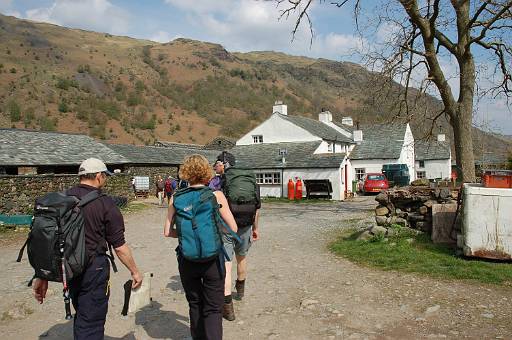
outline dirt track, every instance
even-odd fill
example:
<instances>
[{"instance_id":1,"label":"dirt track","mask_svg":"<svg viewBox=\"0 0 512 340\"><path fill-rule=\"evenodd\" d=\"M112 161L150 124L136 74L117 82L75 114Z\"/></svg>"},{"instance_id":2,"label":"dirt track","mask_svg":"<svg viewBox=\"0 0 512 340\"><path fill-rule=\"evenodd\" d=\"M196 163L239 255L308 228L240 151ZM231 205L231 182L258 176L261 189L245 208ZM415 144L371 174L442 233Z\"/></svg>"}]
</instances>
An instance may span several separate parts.
<instances>
[{"instance_id":1,"label":"dirt track","mask_svg":"<svg viewBox=\"0 0 512 340\"><path fill-rule=\"evenodd\" d=\"M250 269L244 301L235 301L237 319L233 322L224 322L225 339L371 339L466 338L479 339L512 338L511 308L512 289L485 285L436 280L415 275L380 271L360 267L329 253L326 248L329 239L345 220L367 216L374 205L372 198L359 198L352 202L308 205L263 204L260 239L251 250L249 260ZM189 337L187 305L179 279L174 251L176 240L162 238L162 231L165 209L154 206L142 212L130 214L126 218L128 239L141 270L153 272L155 276L152 284L153 306L124 319L120 317L122 302L122 283L130 277L124 268L117 274L112 274L112 294L106 329L106 339L185 339ZM37 305L30 295L26 282L32 272L27 263L18 264L14 261L19 246L11 243L0 250L0 265L4 270L4 279L0 283L0 330L3 339L35 339L42 334L42 339L72 339L71 323L64 320L62 298L57 284L52 285L49 299L42 305Z\"/></svg>"}]
</instances>

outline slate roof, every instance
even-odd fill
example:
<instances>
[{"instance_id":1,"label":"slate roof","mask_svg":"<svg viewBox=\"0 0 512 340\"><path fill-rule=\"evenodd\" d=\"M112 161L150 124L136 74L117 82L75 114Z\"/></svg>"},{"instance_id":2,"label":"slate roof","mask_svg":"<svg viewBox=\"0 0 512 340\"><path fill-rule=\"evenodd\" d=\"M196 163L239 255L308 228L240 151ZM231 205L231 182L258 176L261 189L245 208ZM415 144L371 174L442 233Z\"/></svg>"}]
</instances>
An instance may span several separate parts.
<instances>
[{"instance_id":1,"label":"slate roof","mask_svg":"<svg viewBox=\"0 0 512 340\"><path fill-rule=\"evenodd\" d=\"M203 149L204 147L204 145L196 144L189 144L172 142L164 141L156 141L155 144L155 146L164 147L176 147L192 149Z\"/></svg>"},{"instance_id":2,"label":"slate roof","mask_svg":"<svg viewBox=\"0 0 512 340\"><path fill-rule=\"evenodd\" d=\"M220 151L198 149L194 147L189 147L186 145L177 145L172 147L150 146L123 145L121 144L107 144L108 147L128 160L133 164L155 164L178 165L182 164L185 157L192 154L200 154L204 156L212 163L213 163Z\"/></svg>"},{"instance_id":3,"label":"slate roof","mask_svg":"<svg viewBox=\"0 0 512 340\"><path fill-rule=\"evenodd\" d=\"M353 149L349 156L349 158L353 160L376 159L396 159L400 157L406 130L406 125L380 124L368 126L361 126L361 130L363 131L363 141Z\"/></svg>"},{"instance_id":4,"label":"slate roof","mask_svg":"<svg viewBox=\"0 0 512 340\"><path fill-rule=\"evenodd\" d=\"M64 133L35 131L16 129L0 129L0 165L7 166L69 165L78 165L85 159L92 157L100 158L107 164L124 164L129 162L128 160L103 144L86 135Z\"/></svg>"},{"instance_id":5,"label":"slate roof","mask_svg":"<svg viewBox=\"0 0 512 340\"><path fill-rule=\"evenodd\" d=\"M294 142L286 143L267 143L247 145L238 145L229 151L236 156L236 166L255 169L276 168L339 168L344 159L345 154L313 154L322 141L314 141L312 142L306 142L298 143ZM282 158L279 154L280 149L287 149L286 161L285 165L282 164Z\"/></svg>"},{"instance_id":6,"label":"slate roof","mask_svg":"<svg viewBox=\"0 0 512 340\"><path fill-rule=\"evenodd\" d=\"M317 120L312 119L306 117L298 116L278 115L282 118L300 127L314 135L319 137L325 140L334 141L334 140L349 143L353 143L353 140L344 135L333 128ZM343 127L342 125L339 127Z\"/></svg>"},{"instance_id":7,"label":"slate roof","mask_svg":"<svg viewBox=\"0 0 512 340\"><path fill-rule=\"evenodd\" d=\"M414 144L415 148L415 160L433 160L450 159L450 147L449 142L416 140Z\"/></svg>"}]
</instances>

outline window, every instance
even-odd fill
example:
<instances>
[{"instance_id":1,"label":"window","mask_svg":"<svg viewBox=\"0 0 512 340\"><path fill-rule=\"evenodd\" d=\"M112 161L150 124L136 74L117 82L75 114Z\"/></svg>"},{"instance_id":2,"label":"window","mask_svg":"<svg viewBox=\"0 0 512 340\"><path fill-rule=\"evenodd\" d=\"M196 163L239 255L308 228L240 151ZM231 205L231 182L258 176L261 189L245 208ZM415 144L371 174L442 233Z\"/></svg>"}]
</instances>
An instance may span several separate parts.
<instances>
[{"instance_id":1,"label":"window","mask_svg":"<svg viewBox=\"0 0 512 340\"><path fill-rule=\"evenodd\" d=\"M253 142L254 144L263 143L263 136L261 135L254 135L252 136L253 138Z\"/></svg>"},{"instance_id":2,"label":"window","mask_svg":"<svg viewBox=\"0 0 512 340\"><path fill-rule=\"evenodd\" d=\"M256 180L257 184L281 184L281 177L279 172L274 172L272 173L256 173Z\"/></svg>"},{"instance_id":3,"label":"window","mask_svg":"<svg viewBox=\"0 0 512 340\"><path fill-rule=\"evenodd\" d=\"M356 179L359 180L363 180L365 176L366 172L365 173L365 168L356 168L355 171Z\"/></svg>"},{"instance_id":4,"label":"window","mask_svg":"<svg viewBox=\"0 0 512 340\"><path fill-rule=\"evenodd\" d=\"M424 171L417 171L416 175L417 179L427 178L426 177L426 172Z\"/></svg>"},{"instance_id":5,"label":"window","mask_svg":"<svg viewBox=\"0 0 512 340\"><path fill-rule=\"evenodd\" d=\"M419 168L424 168L425 166L425 162L423 160L419 160Z\"/></svg>"},{"instance_id":6,"label":"window","mask_svg":"<svg viewBox=\"0 0 512 340\"><path fill-rule=\"evenodd\" d=\"M383 175L369 175L368 178L368 180L385 180L385 176Z\"/></svg>"},{"instance_id":7,"label":"window","mask_svg":"<svg viewBox=\"0 0 512 340\"><path fill-rule=\"evenodd\" d=\"M328 152L333 152L333 143L328 143Z\"/></svg>"}]
</instances>

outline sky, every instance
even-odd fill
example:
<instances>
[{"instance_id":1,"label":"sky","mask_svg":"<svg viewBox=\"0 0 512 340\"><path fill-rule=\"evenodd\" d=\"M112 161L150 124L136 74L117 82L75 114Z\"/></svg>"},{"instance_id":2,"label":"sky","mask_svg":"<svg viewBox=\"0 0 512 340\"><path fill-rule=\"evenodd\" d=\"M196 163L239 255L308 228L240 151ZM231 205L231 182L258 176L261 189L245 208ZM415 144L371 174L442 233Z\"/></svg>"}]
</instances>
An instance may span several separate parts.
<instances>
[{"instance_id":1,"label":"sky","mask_svg":"<svg viewBox=\"0 0 512 340\"><path fill-rule=\"evenodd\" d=\"M297 16L280 17L283 7L277 7L275 1L254 0L60 0L0 0L0 13L30 20L52 23L63 26L127 36L161 42L167 42L180 37L222 44L228 51L239 52L270 50L289 54L342 61L360 62L359 58L351 52L364 49L379 39L384 40L389 33L385 28L378 31L372 41L367 41L356 34L354 21L350 7L337 8L327 1L313 5L310 13L314 31L312 43L308 25L302 25L295 36L291 35ZM512 117L511 108L503 98L485 98L477 103L474 122L478 126L504 134L512 135ZM441 61L446 74L456 75L457 71L452 60L448 58ZM455 78L450 81L455 93L458 92L458 85ZM477 63L486 64L486 60L482 57ZM365 0L370 3L380 0Z\"/></svg>"}]
</instances>

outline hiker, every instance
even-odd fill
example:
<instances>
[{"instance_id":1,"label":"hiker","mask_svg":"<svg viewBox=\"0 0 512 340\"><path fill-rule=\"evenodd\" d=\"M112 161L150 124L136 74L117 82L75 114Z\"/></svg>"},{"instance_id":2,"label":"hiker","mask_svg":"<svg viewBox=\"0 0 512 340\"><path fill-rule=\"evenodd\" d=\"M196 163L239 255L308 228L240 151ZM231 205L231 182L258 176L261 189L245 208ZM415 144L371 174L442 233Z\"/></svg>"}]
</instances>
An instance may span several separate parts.
<instances>
[{"instance_id":1,"label":"hiker","mask_svg":"<svg viewBox=\"0 0 512 340\"><path fill-rule=\"evenodd\" d=\"M131 180L131 187L133 191L134 197L136 199L137 199L136 184L135 177L132 177Z\"/></svg>"},{"instance_id":2,"label":"hiker","mask_svg":"<svg viewBox=\"0 0 512 340\"><path fill-rule=\"evenodd\" d=\"M164 236L179 239L179 244L176 250L181 281L189 304L190 326L192 339L202 339L217 340L222 339L222 309L224 300L225 254L220 235L223 231L232 233L236 236L237 227L224 194L220 191L212 192L207 185L213 174L210 166L206 158L200 155L192 155L187 157L179 171L180 179L188 181L189 187L179 190L172 196L164 228ZM220 224L220 218L228 225L223 228Z\"/></svg>"},{"instance_id":3,"label":"hiker","mask_svg":"<svg viewBox=\"0 0 512 340\"><path fill-rule=\"evenodd\" d=\"M237 169L235 166L236 160L234 155L224 150L217 158L215 165L218 173L221 177L221 189L225 195L228 201L230 209L234 217L238 227L237 233L242 242L237 242L228 234L223 234L225 245L229 258L233 260L233 255L236 255L237 269L237 278L235 284L235 288L237 292L236 298L240 300L243 298L245 291L245 283L247 275L247 261L246 257L250 247L253 242L259 239L259 227L258 223L261 204L259 187L257 186L254 173L250 170ZM234 310L231 283L231 272L232 262L226 262L225 297L224 296L223 317L229 321L234 321L236 318ZM244 190L245 195L252 197L248 202L239 202L240 190Z\"/></svg>"},{"instance_id":4,"label":"hiker","mask_svg":"<svg viewBox=\"0 0 512 340\"><path fill-rule=\"evenodd\" d=\"M114 248L118 258L130 272L133 280L132 288L138 288L142 282L142 277L132 256L131 251L125 241L125 229L123 217L110 196L102 195L81 208L84 219L85 235L85 253L88 258L88 266L80 275L71 279L69 285L71 300L75 310L73 330L75 340L99 340L104 338L104 329L110 293L110 260L106 252L109 244ZM106 185L107 176L112 175L101 160L94 158L89 158L81 163L78 174L80 184L68 190L67 195L81 198L94 191L101 193L101 189ZM48 288L48 281L36 277L32 283L35 299L42 304Z\"/></svg>"},{"instance_id":5,"label":"hiker","mask_svg":"<svg viewBox=\"0 0 512 340\"><path fill-rule=\"evenodd\" d=\"M173 177L169 176L168 176L164 184L165 194L167 198L168 206L170 203L170 199L177 187L177 183L175 179Z\"/></svg>"},{"instance_id":6,"label":"hiker","mask_svg":"<svg viewBox=\"0 0 512 340\"><path fill-rule=\"evenodd\" d=\"M156 197L158 198L160 207L162 204L163 206L164 198L164 180L163 180L161 175L159 175L155 184L156 188Z\"/></svg>"},{"instance_id":7,"label":"hiker","mask_svg":"<svg viewBox=\"0 0 512 340\"><path fill-rule=\"evenodd\" d=\"M214 172L215 170L215 175L210 181L208 185L213 191L221 190L222 180L222 176L224 172L224 166L222 162L218 160L216 160L213 166Z\"/></svg>"}]
</instances>

